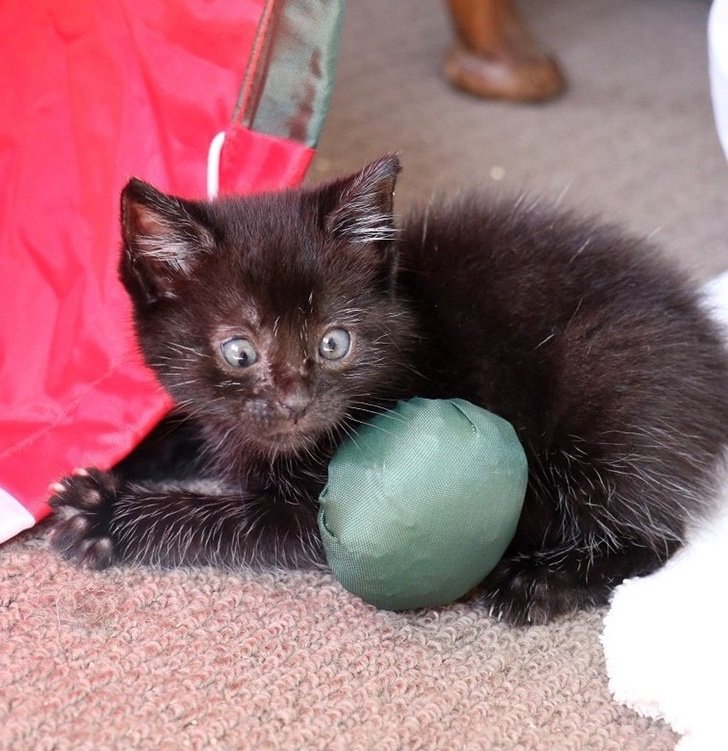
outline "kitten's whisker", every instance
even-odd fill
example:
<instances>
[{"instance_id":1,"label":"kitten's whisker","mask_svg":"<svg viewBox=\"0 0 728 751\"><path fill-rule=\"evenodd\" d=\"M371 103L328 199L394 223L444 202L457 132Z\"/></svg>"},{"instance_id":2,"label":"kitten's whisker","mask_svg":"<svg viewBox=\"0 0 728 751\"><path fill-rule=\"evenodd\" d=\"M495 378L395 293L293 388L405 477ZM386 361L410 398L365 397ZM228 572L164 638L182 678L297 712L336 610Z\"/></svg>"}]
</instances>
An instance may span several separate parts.
<instances>
[{"instance_id":1,"label":"kitten's whisker","mask_svg":"<svg viewBox=\"0 0 728 751\"><path fill-rule=\"evenodd\" d=\"M380 416L404 424L408 422L403 416L390 409L383 410L377 409L372 409L358 405L354 405L354 410L374 416Z\"/></svg>"},{"instance_id":2,"label":"kitten's whisker","mask_svg":"<svg viewBox=\"0 0 728 751\"><path fill-rule=\"evenodd\" d=\"M353 443L361 455L364 453L361 447L357 442L355 436L356 435L355 431L342 422L341 426L346 435Z\"/></svg>"},{"instance_id":3,"label":"kitten's whisker","mask_svg":"<svg viewBox=\"0 0 728 751\"><path fill-rule=\"evenodd\" d=\"M395 435L383 427L375 424L352 417L351 421L355 424L372 428L390 436Z\"/></svg>"}]
</instances>

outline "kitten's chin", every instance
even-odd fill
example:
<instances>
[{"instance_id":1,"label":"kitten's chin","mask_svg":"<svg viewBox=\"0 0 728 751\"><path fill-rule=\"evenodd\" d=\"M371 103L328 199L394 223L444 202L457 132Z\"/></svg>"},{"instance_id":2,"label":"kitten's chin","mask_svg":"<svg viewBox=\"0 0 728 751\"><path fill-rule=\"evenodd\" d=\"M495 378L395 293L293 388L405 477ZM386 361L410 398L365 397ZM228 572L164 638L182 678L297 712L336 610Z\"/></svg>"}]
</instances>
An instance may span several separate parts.
<instances>
[{"instance_id":1,"label":"kitten's chin","mask_svg":"<svg viewBox=\"0 0 728 751\"><path fill-rule=\"evenodd\" d=\"M266 453L272 455L296 455L304 452L306 448L311 446L312 439L289 434L274 434L269 436L259 438L256 442L259 447Z\"/></svg>"},{"instance_id":2,"label":"kitten's chin","mask_svg":"<svg viewBox=\"0 0 728 751\"><path fill-rule=\"evenodd\" d=\"M308 452L316 445L323 431L284 429L258 433L255 439L255 443L266 455L296 455Z\"/></svg>"}]
</instances>

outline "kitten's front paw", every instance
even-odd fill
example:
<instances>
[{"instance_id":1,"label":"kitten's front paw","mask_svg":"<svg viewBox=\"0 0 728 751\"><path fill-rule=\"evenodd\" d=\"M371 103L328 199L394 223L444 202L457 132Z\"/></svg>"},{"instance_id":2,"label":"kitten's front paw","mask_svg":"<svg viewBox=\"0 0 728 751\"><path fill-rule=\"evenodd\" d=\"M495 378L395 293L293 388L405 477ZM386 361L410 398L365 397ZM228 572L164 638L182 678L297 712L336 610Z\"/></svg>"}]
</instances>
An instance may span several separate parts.
<instances>
[{"instance_id":1,"label":"kitten's front paw","mask_svg":"<svg viewBox=\"0 0 728 751\"><path fill-rule=\"evenodd\" d=\"M115 480L111 474L95 469L80 469L50 487L54 493L49 503L54 509L55 525L52 531L50 540L52 548L63 558L94 569L104 569L114 562L114 546L108 530L112 507L116 494Z\"/></svg>"},{"instance_id":2,"label":"kitten's front paw","mask_svg":"<svg viewBox=\"0 0 728 751\"><path fill-rule=\"evenodd\" d=\"M545 624L558 617L588 606L603 604L609 594L603 587L591 587L581 580L578 568L570 570L567 562L549 563L546 556L517 555L502 559L481 585L481 595L492 616L511 625L520 626Z\"/></svg>"}]
</instances>

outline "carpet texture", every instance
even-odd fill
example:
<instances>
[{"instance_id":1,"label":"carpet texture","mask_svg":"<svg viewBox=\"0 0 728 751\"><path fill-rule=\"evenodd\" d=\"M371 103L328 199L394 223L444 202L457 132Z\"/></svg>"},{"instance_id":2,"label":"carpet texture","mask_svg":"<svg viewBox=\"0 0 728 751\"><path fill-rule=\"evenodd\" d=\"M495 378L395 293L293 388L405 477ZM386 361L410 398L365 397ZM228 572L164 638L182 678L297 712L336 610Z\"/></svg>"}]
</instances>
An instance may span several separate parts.
<instances>
[{"instance_id":1,"label":"carpet texture","mask_svg":"<svg viewBox=\"0 0 728 751\"><path fill-rule=\"evenodd\" d=\"M0 669L0 749L62 749L338 749L349 751L372 749L594 749L671 749L673 735L663 726L651 722L610 701L598 638L601 613L583 614L555 625L518 631L494 623L468 603L412 614L380 612L348 595L328 575L282 573L232 576L211 572L126 570L98 574L73 570L51 557L37 531L0 547L0 632L4 636Z\"/></svg>"},{"instance_id":2,"label":"carpet texture","mask_svg":"<svg viewBox=\"0 0 728 751\"><path fill-rule=\"evenodd\" d=\"M381 613L346 594L327 574L229 574L212 572L124 570L96 573L76 570L54 559L46 549L46 524L0 547L0 750L5 751L85 749L379 749L666 750L674 747L675 736L665 725L642 718L611 700L599 641L603 612L584 613L545 627L517 631L495 623L469 603L411 614ZM687 271L702 280L728 268L725 221L728 173L713 127L708 88L705 33L708 5L704 0L530 0L520 5L539 36L558 52L572 86L564 98L540 107L481 102L449 89L439 72L451 35L441 3L418 0L350 0L332 109L310 179L316 180L356 168L383 152L399 150L405 167L398 195L400 209L433 193L478 183L505 192L531 191L625 224L641 234L652 234Z\"/></svg>"}]
</instances>

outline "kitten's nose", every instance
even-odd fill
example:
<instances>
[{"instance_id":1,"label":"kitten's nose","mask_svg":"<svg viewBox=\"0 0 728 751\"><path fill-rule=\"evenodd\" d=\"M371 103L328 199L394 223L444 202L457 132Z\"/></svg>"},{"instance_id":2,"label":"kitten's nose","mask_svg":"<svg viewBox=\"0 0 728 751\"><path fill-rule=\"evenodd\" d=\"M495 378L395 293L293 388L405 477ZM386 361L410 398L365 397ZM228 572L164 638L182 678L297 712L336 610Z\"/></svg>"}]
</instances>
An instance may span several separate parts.
<instances>
[{"instance_id":1,"label":"kitten's nose","mask_svg":"<svg viewBox=\"0 0 728 751\"><path fill-rule=\"evenodd\" d=\"M309 392L304 388L296 388L291 390L281 397L280 404L283 411L289 419L297 421L305 414L311 402L311 398Z\"/></svg>"}]
</instances>

